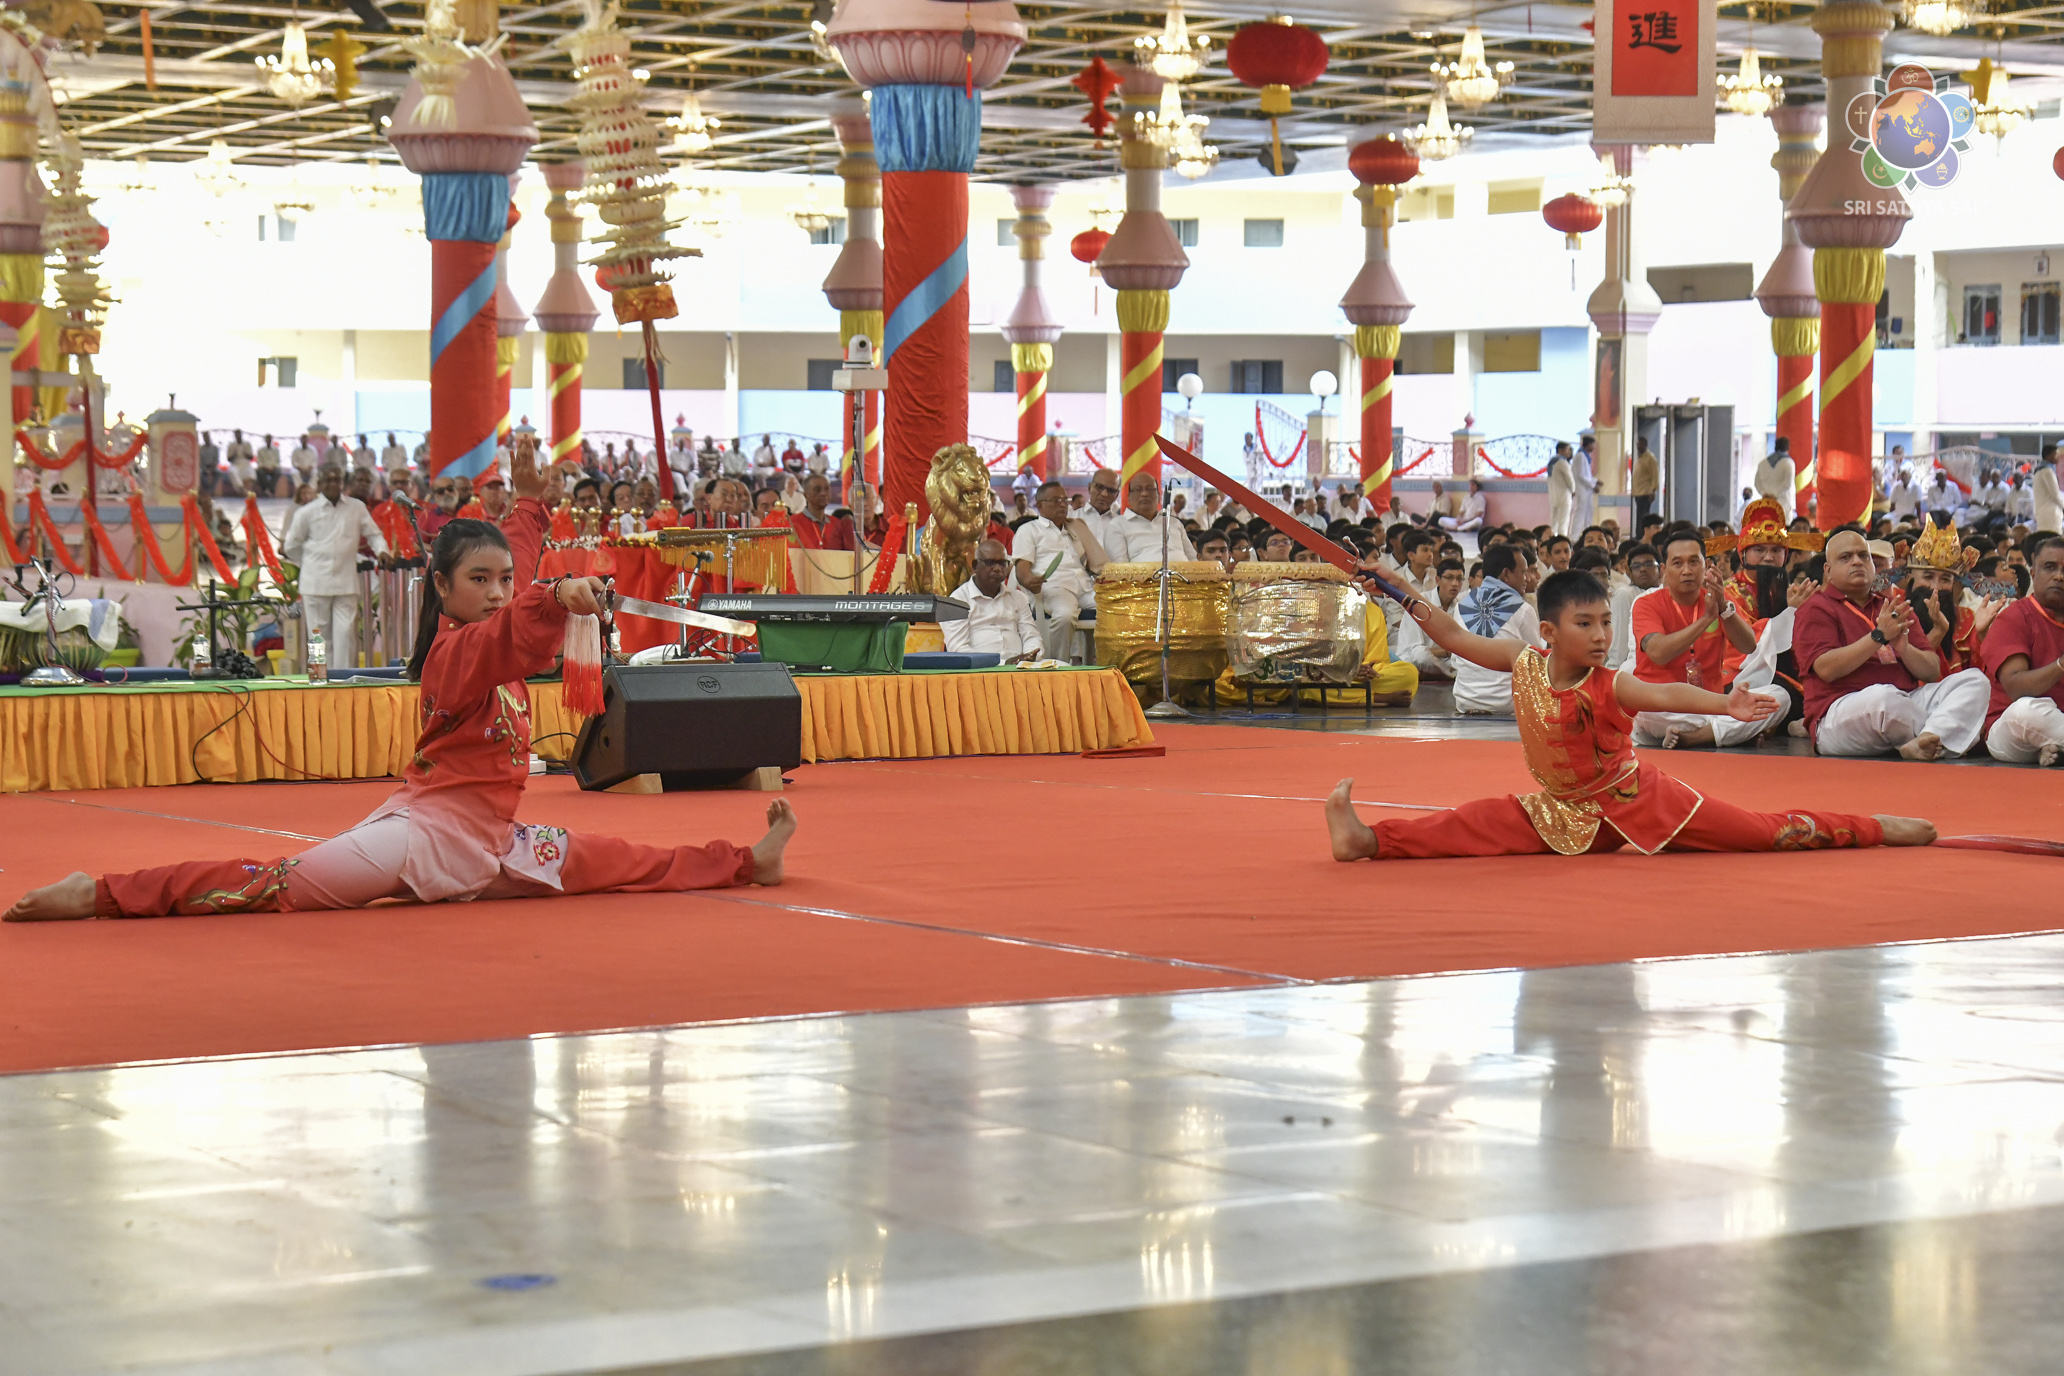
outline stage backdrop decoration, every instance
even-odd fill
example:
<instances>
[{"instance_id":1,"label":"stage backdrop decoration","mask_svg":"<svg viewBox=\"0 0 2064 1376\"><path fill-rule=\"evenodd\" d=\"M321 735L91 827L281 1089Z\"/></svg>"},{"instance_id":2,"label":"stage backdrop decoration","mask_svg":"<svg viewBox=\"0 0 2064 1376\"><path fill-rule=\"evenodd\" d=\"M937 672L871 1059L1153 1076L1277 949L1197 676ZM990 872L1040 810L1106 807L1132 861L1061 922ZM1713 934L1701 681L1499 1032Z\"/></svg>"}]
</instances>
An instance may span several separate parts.
<instances>
[{"instance_id":1,"label":"stage backdrop decoration","mask_svg":"<svg viewBox=\"0 0 2064 1376\"><path fill-rule=\"evenodd\" d=\"M1349 169L1357 179L1365 236L1365 262L1340 303L1347 318L1355 327L1354 342L1360 370L1360 422L1359 475L1364 493L1377 512L1389 511L1395 468L1393 429L1395 364L1401 345L1401 329L1413 307L1389 262L1389 237L1398 189L1419 173L1419 159L1392 133L1356 143L1348 154Z\"/></svg>"},{"instance_id":2,"label":"stage backdrop decoration","mask_svg":"<svg viewBox=\"0 0 2064 1376\"><path fill-rule=\"evenodd\" d=\"M1015 185L1011 191L1018 215L1012 231L1018 240L1022 274L1021 293L1000 331L1010 345L1017 399L1017 443L1019 468L1044 481L1049 475L1048 438L1046 428L1046 395L1054 345L1064 330L1040 289L1046 241L1052 230L1046 213L1054 198L1054 188L1043 185Z\"/></svg>"},{"instance_id":3,"label":"stage backdrop decoration","mask_svg":"<svg viewBox=\"0 0 2064 1376\"><path fill-rule=\"evenodd\" d=\"M521 217L513 203L513 193L518 178L511 176L510 183L512 201L507 213L507 228L498 244L495 259L496 282L495 303L497 363L496 383L497 407L496 437L498 446L507 447L515 420L512 408L514 375L520 352L521 337L529 318L507 284L508 253L514 230Z\"/></svg>"},{"instance_id":4,"label":"stage backdrop decoration","mask_svg":"<svg viewBox=\"0 0 2064 1376\"><path fill-rule=\"evenodd\" d=\"M921 502L934 453L967 440L968 385L967 180L976 160L981 118L980 91L997 82L1028 34L1010 0L984 0L955 7L930 0L845 0L829 26L828 37L854 81L870 91L870 116L883 189L883 337L880 355L888 371L882 497L891 513Z\"/></svg>"},{"instance_id":5,"label":"stage backdrop decoration","mask_svg":"<svg viewBox=\"0 0 2064 1376\"><path fill-rule=\"evenodd\" d=\"M567 197L585 184L585 165L578 159L541 166L550 195L546 210L554 256L554 269L535 307L536 321L545 335L551 459L555 462L580 455L582 443L582 381L589 343L588 334L600 314L578 271L581 224Z\"/></svg>"},{"instance_id":6,"label":"stage backdrop decoration","mask_svg":"<svg viewBox=\"0 0 2064 1376\"><path fill-rule=\"evenodd\" d=\"M416 60L411 77L392 118L388 137L405 167L422 178L425 232L432 249L430 467L433 476L448 472L476 483L493 467L497 434L496 248L507 230L511 180L538 135L509 73L497 56L467 44L449 0L436 0L428 9L423 31L402 44Z\"/></svg>"},{"instance_id":7,"label":"stage backdrop decoration","mask_svg":"<svg viewBox=\"0 0 2064 1376\"><path fill-rule=\"evenodd\" d=\"M1170 318L1170 290L1179 284L1189 264L1175 231L1160 210L1161 181L1168 164L1167 149L1150 136L1150 118L1158 109L1164 79L1146 67L1128 67L1121 85L1124 117L1120 125L1120 164L1126 180L1126 209L1117 229L1098 256L1097 267L1104 280L1117 291L1117 313L1121 334L1121 484L1144 470L1159 480L1162 462L1153 438L1160 428L1164 386L1163 338Z\"/></svg>"},{"instance_id":8,"label":"stage backdrop decoration","mask_svg":"<svg viewBox=\"0 0 2064 1376\"><path fill-rule=\"evenodd\" d=\"M1270 157L1263 159L1264 167L1280 177L1294 167L1294 158L1286 165L1278 119L1292 110L1292 93L1316 81L1327 67L1329 55L1325 40L1313 30L1295 23L1282 15L1272 19L1243 26L1234 36L1226 50L1227 66L1244 85L1260 89L1260 109L1269 117L1271 133Z\"/></svg>"},{"instance_id":9,"label":"stage backdrop decoration","mask_svg":"<svg viewBox=\"0 0 2064 1376\"><path fill-rule=\"evenodd\" d=\"M871 125L865 107L856 102L835 111L830 119L843 153L836 169L842 181L847 220L846 239L822 287L829 304L840 313L839 339L842 351L856 337L866 337L877 360L883 347L883 250L879 239L882 196L881 175L875 155ZM848 491L856 475L877 492L881 478L881 393L875 389L847 393L847 414L841 438L840 491ZM854 411L860 414L862 456L853 452Z\"/></svg>"}]
</instances>

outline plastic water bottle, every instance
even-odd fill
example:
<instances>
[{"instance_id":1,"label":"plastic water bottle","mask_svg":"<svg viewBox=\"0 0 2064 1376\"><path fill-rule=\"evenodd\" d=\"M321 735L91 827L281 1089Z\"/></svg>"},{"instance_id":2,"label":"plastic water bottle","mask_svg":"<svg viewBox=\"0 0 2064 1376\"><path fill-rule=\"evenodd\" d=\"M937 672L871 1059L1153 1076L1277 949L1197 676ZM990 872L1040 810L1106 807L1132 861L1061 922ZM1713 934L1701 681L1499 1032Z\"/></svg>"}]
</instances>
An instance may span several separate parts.
<instances>
[{"instance_id":1,"label":"plastic water bottle","mask_svg":"<svg viewBox=\"0 0 2064 1376\"><path fill-rule=\"evenodd\" d=\"M212 650L208 634L205 630L197 630L191 644L191 655L190 672L197 675L212 670Z\"/></svg>"},{"instance_id":2,"label":"plastic water bottle","mask_svg":"<svg viewBox=\"0 0 2064 1376\"><path fill-rule=\"evenodd\" d=\"M327 654L326 645L320 629L311 626L308 633L307 654L308 679L312 683L327 682Z\"/></svg>"}]
</instances>

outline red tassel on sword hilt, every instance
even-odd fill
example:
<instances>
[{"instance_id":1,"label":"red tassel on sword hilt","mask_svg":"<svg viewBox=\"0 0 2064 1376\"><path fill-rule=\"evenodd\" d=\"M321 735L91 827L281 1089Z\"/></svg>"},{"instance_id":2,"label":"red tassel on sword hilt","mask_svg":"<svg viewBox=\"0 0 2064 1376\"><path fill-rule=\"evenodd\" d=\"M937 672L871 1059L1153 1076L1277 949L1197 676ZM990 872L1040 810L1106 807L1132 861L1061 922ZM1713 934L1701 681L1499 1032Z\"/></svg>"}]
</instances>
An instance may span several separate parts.
<instances>
[{"instance_id":1,"label":"red tassel on sword hilt","mask_svg":"<svg viewBox=\"0 0 2064 1376\"><path fill-rule=\"evenodd\" d=\"M593 615L571 615L567 618L562 657L563 701L568 711L583 717L597 717L603 712L603 673L600 621Z\"/></svg>"}]
</instances>

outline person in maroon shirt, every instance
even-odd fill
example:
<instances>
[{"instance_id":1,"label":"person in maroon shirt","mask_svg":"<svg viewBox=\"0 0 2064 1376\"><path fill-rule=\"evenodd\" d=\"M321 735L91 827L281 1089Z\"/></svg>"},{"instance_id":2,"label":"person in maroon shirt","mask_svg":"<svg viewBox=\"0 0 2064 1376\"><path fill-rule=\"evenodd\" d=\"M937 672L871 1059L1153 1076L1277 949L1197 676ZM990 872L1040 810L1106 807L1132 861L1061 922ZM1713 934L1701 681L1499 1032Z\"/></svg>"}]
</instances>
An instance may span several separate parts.
<instances>
[{"instance_id":1,"label":"person in maroon shirt","mask_svg":"<svg viewBox=\"0 0 2064 1376\"><path fill-rule=\"evenodd\" d=\"M1906 759L1933 760L1965 754L1977 744L1990 685L1980 669L1943 676L1941 659L1916 632L1915 616L1903 597L1873 591L1877 572L1864 535L1848 527L1832 534L1825 549L1825 584L1795 614L1793 649L1804 687L1807 730L1822 755L1867 756L1896 752Z\"/></svg>"},{"instance_id":2,"label":"person in maroon shirt","mask_svg":"<svg viewBox=\"0 0 2064 1376\"><path fill-rule=\"evenodd\" d=\"M803 548L814 550L851 551L854 546L854 533L850 515L828 513L827 508L831 490L827 475L812 473L803 480L804 509L793 515L791 523Z\"/></svg>"},{"instance_id":3,"label":"person in maroon shirt","mask_svg":"<svg viewBox=\"0 0 2064 1376\"><path fill-rule=\"evenodd\" d=\"M2064 537L2049 535L2033 541L2027 551L2030 580L2029 594L2013 603L1995 619L1981 649L1991 688L1987 717L1986 747L1995 760L2052 767L2064 758Z\"/></svg>"},{"instance_id":4,"label":"person in maroon shirt","mask_svg":"<svg viewBox=\"0 0 2064 1376\"><path fill-rule=\"evenodd\" d=\"M782 881L782 852L797 824L784 799L768 806L769 834L751 849L719 840L704 846L658 847L514 820L529 776L531 729L526 677L550 671L570 615L599 615L605 590L602 579L577 577L534 582L548 520L531 442L518 441L511 473L519 500L504 529L462 518L446 525L433 549L419 636L409 668L421 685L421 730L400 788L359 825L293 858L190 861L97 879L82 872L24 895L4 915L9 922L357 908L382 898L436 901L611 892L660 892Z\"/></svg>"}]
</instances>

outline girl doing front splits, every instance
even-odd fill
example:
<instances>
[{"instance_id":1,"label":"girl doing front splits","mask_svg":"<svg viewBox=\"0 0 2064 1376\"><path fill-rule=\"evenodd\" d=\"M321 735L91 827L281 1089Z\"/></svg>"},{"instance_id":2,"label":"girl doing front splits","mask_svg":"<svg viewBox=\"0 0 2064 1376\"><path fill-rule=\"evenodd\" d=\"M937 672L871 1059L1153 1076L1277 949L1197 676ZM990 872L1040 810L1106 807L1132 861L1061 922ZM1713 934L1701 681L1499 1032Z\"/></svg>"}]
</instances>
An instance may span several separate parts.
<instances>
[{"instance_id":1,"label":"girl doing front splits","mask_svg":"<svg viewBox=\"0 0 2064 1376\"><path fill-rule=\"evenodd\" d=\"M520 436L512 454L512 486L519 500L502 527L464 518L447 523L434 543L419 635L408 671L421 682L421 732L401 787L364 822L296 857L271 860L193 861L96 879L82 872L23 896L4 915L9 922L355 908L379 899L458 900L614 892L662 892L781 882L783 851L797 824L785 799L769 804L767 835L750 849L719 841L698 847L661 848L514 820L528 777L531 731L525 677L550 669L569 615L598 615L604 588L599 578L533 582L549 517L538 499L546 484L536 468L534 439Z\"/></svg>"},{"instance_id":2,"label":"girl doing front splits","mask_svg":"<svg viewBox=\"0 0 2064 1376\"><path fill-rule=\"evenodd\" d=\"M1646 711L1728 715L1750 723L1777 711L1777 702L1740 686L1726 697L1685 683L1653 683L1604 667L1613 636L1606 590L1590 573L1569 570L1544 580L1537 594L1545 654L1522 641L1476 636L1424 597L1379 581L1438 645L1485 668L1512 674L1515 713L1527 766L1541 787L1539 792L1482 799L1420 818L1364 824L1354 811L1350 779L1341 781L1326 803L1326 817L1334 856L1338 861L1610 852L1628 844L1646 855L1663 851L1758 852L1931 843L1936 831L1923 819L1797 811L1757 814L1700 793L1634 756L1631 740L1634 715Z\"/></svg>"}]
</instances>

